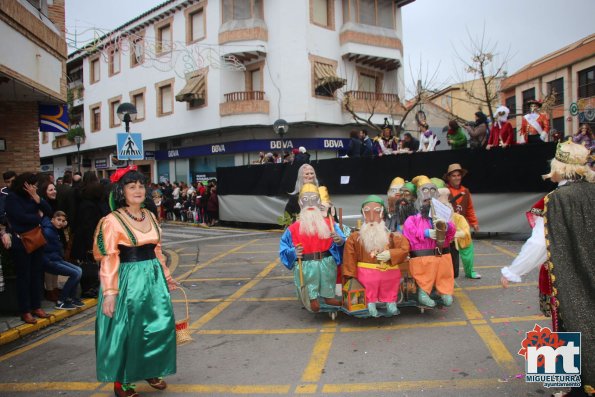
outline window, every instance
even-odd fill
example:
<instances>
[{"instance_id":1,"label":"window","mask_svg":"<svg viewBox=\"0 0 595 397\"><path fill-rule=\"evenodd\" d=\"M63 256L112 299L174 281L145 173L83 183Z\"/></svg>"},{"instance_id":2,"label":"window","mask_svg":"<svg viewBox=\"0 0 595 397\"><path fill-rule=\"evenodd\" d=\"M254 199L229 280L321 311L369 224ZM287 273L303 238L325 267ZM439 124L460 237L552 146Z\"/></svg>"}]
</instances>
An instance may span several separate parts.
<instances>
[{"instance_id":1,"label":"window","mask_svg":"<svg viewBox=\"0 0 595 397\"><path fill-rule=\"evenodd\" d=\"M564 81L563 77L558 79L554 80L547 83L548 90L548 94L555 93L555 101L553 105L555 106L564 104Z\"/></svg>"},{"instance_id":2,"label":"window","mask_svg":"<svg viewBox=\"0 0 595 397\"><path fill-rule=\"evenodd\" d=\"M334 0L310 0L310 22L316 25L328 28L334 30Z\"/></svg>"},{"instance_id":3,"label":"window","mask_svg":"<svg viewBox=\"0 0 595 397\"><path fill-rule=\"evenodd\" d=\"M510 111L510 115L513 115L517 113L516 104L516 97L517 96L513 95L505 99L505 105Z\"/></svg>"},{"instance_id":4,"label":"window","mask_svg":"<svg viewBox=\"0 0 595 397\"><path fill-rule=\"evenodd\" d=\"M121 125L121 121L117 115L117 109L121 103L122 97L122 96L112 98L108 99L109 119L109 124L110 128L112 128L117 127Z\"/></svg>"},{"instance_id":5,"label":"window","mask_svg":"<svg viewBox=\"0 0 595 397\"><path fill-rule=\"evenodd\" d=\"M206 19L204 7L202 5L198 6L194 6L189 8L185 10L186 20L186 40L187 44L193 43L200 40L204 39L206 36L206 31L205 27L206 23Z\"/></svg>"},{"instance_id":6,"label":"window","mask_svg":"<svg viewBox=\"0 0 595 397\"><path fill-rule=\"evenodd\" d=\"M559 117L557 118L553 118L552 123L552 129L554 129L560 133L562 137L563 135L564 137L565 121L564 117Z\"/></svg>"},{"instance_id":7,"label":"window","mask_svg":"<svg viewBox=\"0 0 595 397\"><path fill-rule=\"evenodd\" d=\"M263 77L264 61L246 66L245 79L246 85L246 91L260 91L260 92L264 91L263 84ZM263 99L258 97L254 97L254 99Z\"/></svg>"},{"instance_id":8,"label":"window","mask_svg":"<svg viewBox=\"0 0 595 397\"><path fill-rule=\"evenodd\" d=\"M336 71L337 67L337 61L332 60L316 56L311 55L309 56L312 66L312 79L314 96L329 99L333 99L335 95L335 91L346 85L346 80L338 76Z\"/></svg>"},{"instance_id":9,"label":"window","mask_svg":"<svg viewBox=\"0 0 595 397\"><path fill-rule=\"evenodd\" d=\"M358 80L358 91L373 92L377 92L376 87L377 87L376 82L376 77L365 74L360 74Z\"/></svg>"},{"instance_id":10,"label":"window","mask_svg":"<svg viewBox=\"0 0 595 397\"><path fill-rule=\"evenodd\" d=\"M343 0L344 22L353 22L361 24L376 26L391 29L395 29L395 22L394 18L395 12L393 0Z\"/></svg>"},{"instance_id":11,"label":"window","mask_svg":"<svg viewBox=\"0 0 595 397\"><path fill-rule=\"evenodd\" d=\"M146 89L142 88L137 90L130 92L130 100L137 110L137 114L136 118L134 122L143 121L145 118L145 95Z\"/></svg>"},{"instance_id":12,"label":"window","mask_svg":"<svg viewBox=\"0 0 595 397\"><path fill-rule=\"evenodd\" d=\"M92 84L98 82L100 79L100 60L99 56L89 60L90 68L90 83Z\"/></svg>"},{"instance_id":13,"label":"window","mask_svg":"<svg viewBox=\"0 0 595 397\"><path fill-rule=\"evenodd\" d=\"M263 7L262 0L222 0L222 14L223 22L227 22L233 20L256 19L263 19Z\"/></svg>"},{"instance_id":14,"label":"window","mask_svg":"<svg viewBox=\"0 0 595 397\"><path fill-rule=\"evenodd\" d=\"M120 53L118 49L114 47L109 53L109 60L108 58L109 66L109 76L115 75L116 74L120 72Z\"/></svg>"},{"instance_id":15,"label":"window","mask_svg":"<svg viewBox=\"0 0 595 397\"><path fill-rule=\"evenodd\" d=\"M132 68L144 62L145 53L144 46L144 32L141 34L137 34L133 35L130 43L131 47L130 56L130 64Z\"/></svg>"},{"instance_id":16,"label":"window","mask_svg":"<svg viewBox=\"0 0 595 397\"><path fill-rule=\"evenodd\" d=\"M527 101L534 100L535 100L535 88L531 88L522 92L523 104L523 114L526 114L530 112L530 106Z\"/></svg>"},{"instance_id":17,"label":"window","mask_svg":"<svg viewBox=\"0 0 595 397\"><path fill-rule=\"evenodd\" d=\"M175 97L176 101L183 102L187 102L187 109L196 109L207 105L207 78L208 68L202 68L186 74L186 84L182 89Z\"/></svg>"},{"instance_id":18,"label":"window","mask_svg":"<svg viewBox=\"0 0 595 397\"><path fill-rule=\"evenodd\" d=\"M89 107L90 111L90 126L91 132L96 132L100 131L101 127L101 103L97 103L99 104L90 105Z\"/></svg>"},{"instance_id":19,"label":"window","mask_svg":"<svg viewBox=\"0 0 595 397\"><path fill-rule=\"evenodd\" d=\"M595 96L595 66L586 69L578 72L578 98L587 98Z\"/></svg>"},{"instance_id":20,"label":"window","mask_svg":"<svg viewBox=\"0 0 595 397\"><path fill-rule=\"evenodd\" d=\"M155 36L156 36L155 50L157 55L171 52L172 48L172 23L174 19L170 18L155 25L156 32Z\"/></svg>"},{"instance_id":21,"label":"window","mask_svg":"<svg viewBox=\"0 0 595 397\"><path fill-rule=\"evenodd\" d=\"M48 132L43 132L41 133L42 135L42 144L47 144L49 141L49 136Z\"/></svg>"},{"instance_id":22,"label":"window","mask_svg":"<svg viewBox=\"0 0 595 397\"><path fill-rule=\"evenodd\" d=\"M169 115L173 113L173 101L174 103L173 89L174 79L171 79L155 84L156 89L157 103L157 117L165 116Z\"/></svg>"}]
</instances>

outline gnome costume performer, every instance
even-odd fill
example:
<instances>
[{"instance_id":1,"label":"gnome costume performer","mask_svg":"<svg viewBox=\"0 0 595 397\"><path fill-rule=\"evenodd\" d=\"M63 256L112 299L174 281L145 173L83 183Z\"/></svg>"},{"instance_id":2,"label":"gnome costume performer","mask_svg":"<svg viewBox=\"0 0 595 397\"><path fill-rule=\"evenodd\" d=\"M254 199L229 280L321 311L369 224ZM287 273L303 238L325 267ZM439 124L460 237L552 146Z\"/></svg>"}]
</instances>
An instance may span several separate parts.
<instances>
[{"instance_id":1,"label":"gnome costume performer","mask_svg":"<svg viewBox=\"0 0 595 397\"><path fill-rule=\"evenodd\" d=\"M413 183L417 185L417 197L416 206L421 213L408 217L403 226L403 233L410 243L410 254L409 269L418 286L418 300L420 304L433 308L437 303L429 296L434 286L440 295L445 306L450 306L453 300L452 296L454 291L454 275L449 246L454 237L456 230L453 222L440 221L434 222L431 216L431 198L438 198L437 188L427 176L421 175L413 179Z\"/></svg>"},{"instance_id":2,"label":"gnome costume performer","mask_svg":"<svg viewBox=\"0 0 595 397\"><path fill-rule=\"evenodd\" d=\"M361 210L364 218L364 223L360 230L352 233L347 240L345 246L343 264L343 274L346 279L355 277L364 287L369 314L374 317L379 317L376 303L386 303L386 310L388 315L397 315L398 311L396 303L400 284L401 274L398 265L406 260L409 250L409 241L399 233L391 233L386 227L384 220L384 213L385 209L384 202L379 196L371 195L363 202Z\"/></svg>"},{"instance_id":3,"label":"gnome costume performer","mask_svg":"<svg viewBox=\"0 0 595 397\"><path fill-rule=\"evenodd\" d=\"M294 279L299 295L300 285L300 271L296 263L298 259L302 261L302 270L304 283L306 287L311 311L317 313L320 309L319 297L323 298L326 304L338 306L342 303L335 298L335 288L337 273L337 265L341 263L339 248L345 241L345 236L337 224L327 217L323 217L321 210L321 202L318 187L313 184L307 183L301 189L299 195L300 212L299 219L285 230L280 242L280 260L289 270L294 269Z\"/></svg>"},{"instance_id":4,"label":"gnome costume performer","mask_svg":"<svg viewBox=\"0 0 595 397\"><path fill-rule=\"evenodd\" d=\"M402 230L402 226L405 221L410 215L414 215L416 211L414 204L415 185L410 182L405 182L402 177L397 177L392 180L387 193L388 208L388 212L387 216L388 220L388 229L393 232Z\"/></svg>"}]
</instances>

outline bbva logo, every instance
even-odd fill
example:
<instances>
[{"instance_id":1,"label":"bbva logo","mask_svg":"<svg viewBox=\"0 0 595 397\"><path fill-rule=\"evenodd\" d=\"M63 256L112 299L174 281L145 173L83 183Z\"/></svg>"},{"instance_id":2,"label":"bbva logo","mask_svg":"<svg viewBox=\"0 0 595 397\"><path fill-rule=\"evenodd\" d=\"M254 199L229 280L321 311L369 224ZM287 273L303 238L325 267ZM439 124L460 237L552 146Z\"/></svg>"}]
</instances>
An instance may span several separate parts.
<instances>
[{"instance_id":1,"label":"bbva logo","mask_svg":"<svg viewBox=\"0 0 595 397\"><path fill-rule=\"evenodd\" d=\"M343 142L340 140L335 140L325 139L323 143L323 147L326 148L344 148Z\"/></svg>"},{"instance_id":2,"label":"bbva logo","mask_svg":"<svg viewBox=\"0 0 595 397\"><path fill-rule=\"evenodd\" d=\"M226 151L225 149L225 145L221 144L223 145L212 145L212 150L211 148L212 153L221 153Z\"/></svg>"}]
</instances>

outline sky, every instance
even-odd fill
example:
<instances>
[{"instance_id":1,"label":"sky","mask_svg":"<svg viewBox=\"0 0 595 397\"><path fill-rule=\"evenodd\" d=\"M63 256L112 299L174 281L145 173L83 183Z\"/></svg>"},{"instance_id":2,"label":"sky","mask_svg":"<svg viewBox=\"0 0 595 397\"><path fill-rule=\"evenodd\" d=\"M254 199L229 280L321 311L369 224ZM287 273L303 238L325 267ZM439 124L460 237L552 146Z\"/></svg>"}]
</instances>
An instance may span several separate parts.
<instances>
[{"instance_id":1,"label":"sky","mask_svg":"<svg viewBox=\"0 0 595 397\"><path fill-rule=\"evenodd\" d=\"M420 79L429 89L442 89L452 84L473 78L464 72L465 68L460 58L468 61L470 41L480 42L483 34L485 47L495 55L494 64L499 65L506 60L506 70L510 75L532 61L595 32L595 0L417 0L402 9L405 84L408 88L405 97L412 97L416 79ZM106 33L163 2L163 0L66 0L66 17L67 39L73 45L76 31L77 43L79 47L87 40L93 38L93 32Z\"/></svg>"}]
</instances>

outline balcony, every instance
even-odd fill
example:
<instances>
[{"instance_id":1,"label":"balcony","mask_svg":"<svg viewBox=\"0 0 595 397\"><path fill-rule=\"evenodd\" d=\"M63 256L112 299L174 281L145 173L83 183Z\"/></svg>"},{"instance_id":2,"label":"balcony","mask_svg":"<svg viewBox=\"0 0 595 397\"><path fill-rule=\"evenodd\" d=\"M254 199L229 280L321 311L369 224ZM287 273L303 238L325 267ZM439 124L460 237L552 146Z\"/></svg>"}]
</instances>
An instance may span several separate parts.
<instances>
[{"instance_id":1,"label":"balcony","mask_svg":"<svg viewBox=\"0 0 595 397\"><path fill-rule=\"evenodd\" d=\"M57 149L61 148L75 145L75 142L68 139L66 134L62 135L56 136L52 142L52 149ZM85 142L84 138L81 143Z\"/></svg>"},{"instance_id":2,"label":"balcony","mask_svg":"<svg viewBox=\"0 0 595 397\"><path fill-rule=\"evenodd\" d=\"M389 114L397 114L404 113L405 110L402 105L397 94L371 92L365 91L346 91L344 97L344 109L345 111L348 107L351 111L360 113Z\"/></svg>"},{"instance_id":3,"label":"balcony","mask_svg":"<svg viewBox=\"0 0 595 397\"><path fill-rule=\"evenodd\" d=\"M387 71L398 69L402 63L403 45L396 31L389 29L373 26L364 25L351 22L347 22L343 26L340 32L341 55L346 60L364 65L381 69Z\"/></svg>"},{"instance_id":4,"label":"balcony","mask_svg":"<svg viewBox=\"0 0 595 397\"><path fill-rule=\"evenodd\" d=\"M72 82L68 84L67 97L67 101L70 102L72 107L82 106L84 102L84 87L81 80L80 81Z\"/></svg>"},{"instance_id":5,"label":"balcony","mask_svg":"<svg viewBox=\"0 0 595 397\"><path fill-rule=\"evenodd\" d=\"M224 94L225 102L220 104L220 116L225 116L237 114L243 114L258 113L269 114L269 101L264 99L265 97L265 92L261 91L240 91L238 92L233 92Z\"/></svg>"}]
</instances>

